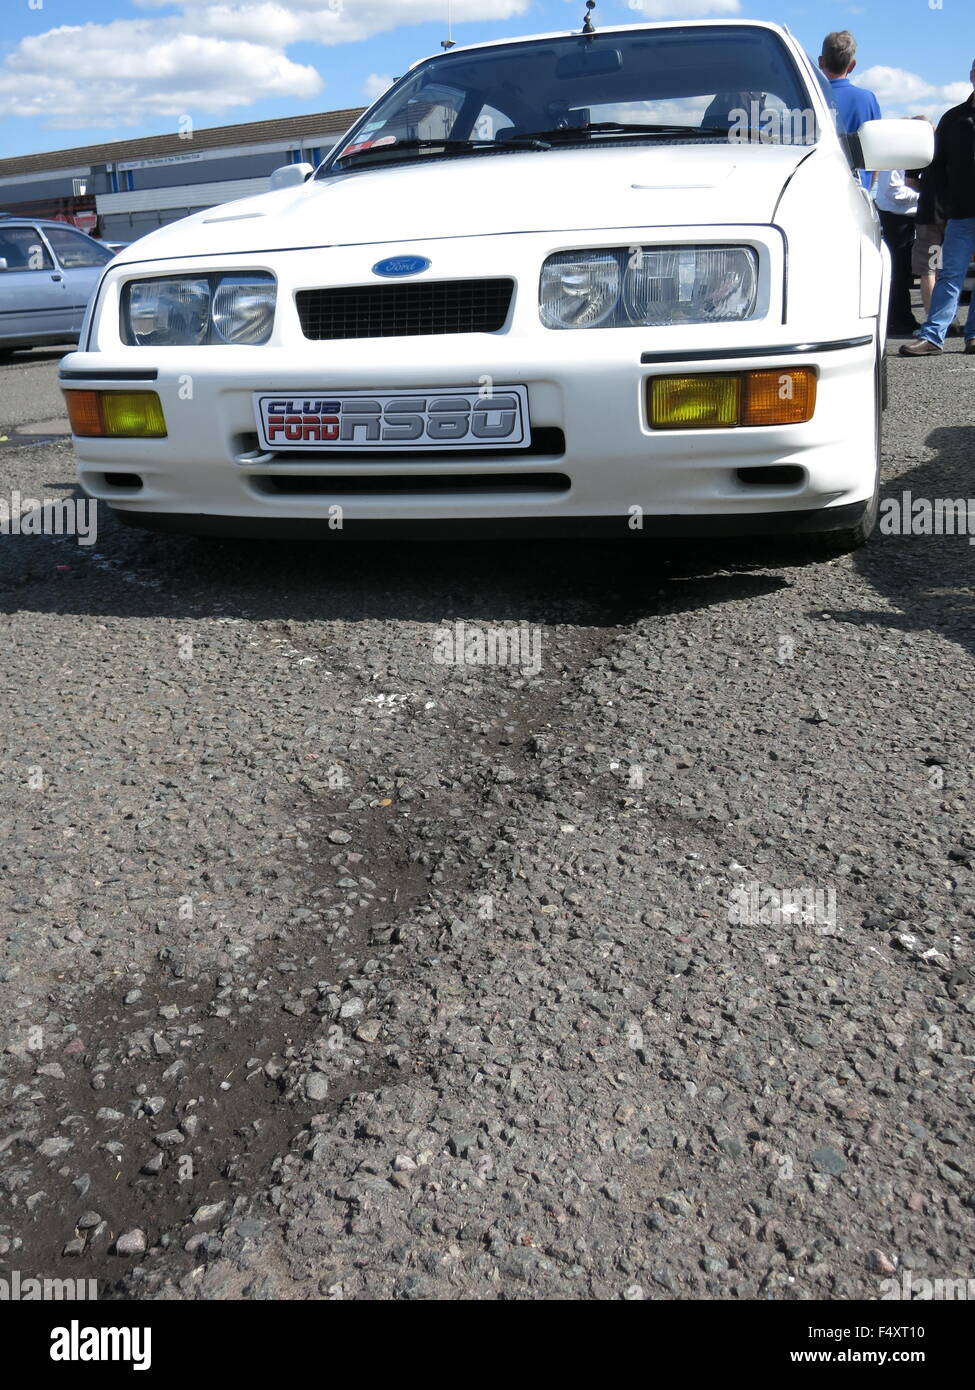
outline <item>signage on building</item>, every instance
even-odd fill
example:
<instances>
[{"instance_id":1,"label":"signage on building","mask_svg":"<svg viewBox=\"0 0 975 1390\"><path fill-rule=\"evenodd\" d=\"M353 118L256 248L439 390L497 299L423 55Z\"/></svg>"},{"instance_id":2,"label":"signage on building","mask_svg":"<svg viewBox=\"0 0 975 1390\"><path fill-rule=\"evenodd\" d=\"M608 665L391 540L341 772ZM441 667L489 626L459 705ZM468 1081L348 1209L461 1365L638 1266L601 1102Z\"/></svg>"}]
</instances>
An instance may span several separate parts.
<instances>
[{"instance_id":1,"label":"signage on building","mask_svg":"<svg viewBox=\"0 0 975 1390\"><path fill-rule=\"evenodd\" d=\"M184 154L128 161L117 161L115 167L117 171L125 171L143 169L197 161L203 159L203 151L197 151Z\"/></svg>"}]
</instances>

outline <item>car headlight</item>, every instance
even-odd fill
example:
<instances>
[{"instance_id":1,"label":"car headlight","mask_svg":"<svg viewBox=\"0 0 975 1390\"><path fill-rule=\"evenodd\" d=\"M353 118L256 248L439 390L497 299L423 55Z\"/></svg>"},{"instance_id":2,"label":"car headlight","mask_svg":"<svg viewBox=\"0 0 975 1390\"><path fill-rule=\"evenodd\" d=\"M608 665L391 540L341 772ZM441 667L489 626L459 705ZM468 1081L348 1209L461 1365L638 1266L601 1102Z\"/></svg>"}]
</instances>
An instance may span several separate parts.
<instances>
[{"instance_id":1,"label":"car headlight","mask_svg":"<svg viewBox=\"0 0 975 1390\"><path fill-rule=\"evenodd\" d=\"M667 246L663 247L612 248L561 252L549 257L543 264L540 287L540 315L544 326L555 329L668 325L746 320L754 315L758 296L758 255L751 247L707 247Z\"/></svg>"},{"instance_id":2,"label":"car headlight","mask_svg":"<svg viewBox=\"0 0 975 1390\"><path fill-rule=\"evenodd\" d=\"M276 297L276 284L272 275L260 273L242 274L230 273L130 281L123 291L121 315L122 338L127 344L145 346L187 346L217 343L257 345L267 341L272 331Z\"/></svg>"},{"instance_id":3,"label":"car headlight","mask_svg":"<svg viewBox=\"0 0 975 1390\"><path fill-rule=\"evenodd\" d=\"M540 290L540 310L543 323L550 328L585 328L604 326L615 313L619 301L621 286L621 268L617 257L613 252L568 253L550 257L543 266Z\"/></svg>"},{"instance_id":4,"label":"car headlight","mask_svg":"<svg viewBox=\"0 0 975 1390\"><path fill-rule=\"evenodd\" d=\"M127 284L123 298L123 336L126 342L135 345L193 345L205 342L208 334L211 291L208 278L202 277L134 282Z\"/></svg>"},{"instance_id":5,"label":"car headlight","mask_svg":"<svg viewBox=\"0 0 975 1390\"><path fill-rule=\"evenodd\" d=\"M212 329L222 342L235 343L259 344L267 341L272 330L276 298L274 281L270 276L250 275L236 275L221 277L214 294L211 313Z\"/></svg>"}]
</instances>

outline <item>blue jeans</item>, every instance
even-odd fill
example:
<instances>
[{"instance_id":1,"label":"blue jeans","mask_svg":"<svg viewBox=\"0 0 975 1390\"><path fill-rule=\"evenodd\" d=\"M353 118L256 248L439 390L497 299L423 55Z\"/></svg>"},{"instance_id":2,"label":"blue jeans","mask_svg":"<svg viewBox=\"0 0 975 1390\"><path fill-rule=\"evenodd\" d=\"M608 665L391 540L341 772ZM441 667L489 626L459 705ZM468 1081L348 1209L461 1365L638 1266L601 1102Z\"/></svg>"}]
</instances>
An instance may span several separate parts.
<instances>
[{"instance_id":1,"label":"blue jeans","mask_svg":"<svg viewBox=\"0 0 975 1390\"><path fill-rule=\"evenodd\" d=\"M941 348L956 313L967 270L975 251L975 217L947 220L942 253L942 262L933 291L930 312L918 335ZM975 339L975 294L973 294L964 331L966 342Z\"/></svg>"}]
</instances>

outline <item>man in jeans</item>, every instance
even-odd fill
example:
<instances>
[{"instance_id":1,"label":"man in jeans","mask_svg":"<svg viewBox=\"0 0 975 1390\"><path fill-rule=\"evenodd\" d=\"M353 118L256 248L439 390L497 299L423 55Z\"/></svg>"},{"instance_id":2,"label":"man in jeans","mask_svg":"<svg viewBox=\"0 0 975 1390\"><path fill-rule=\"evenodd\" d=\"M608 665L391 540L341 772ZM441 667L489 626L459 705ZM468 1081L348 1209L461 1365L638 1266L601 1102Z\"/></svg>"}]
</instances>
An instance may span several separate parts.
<instances>
[{"instance_id":1,"label":"man in jeans","mask_svg":"<svg viewBox=\"0 0 975 1390\"><path fill-rule=\"evenodd\" d=\"M970 76L974 91L966 101L945 113L937 127L934 159L930 167L931 176L942 190L947 216L940 268L933 291L930 311L917 340L900 348L901 355L913 357L939 354L956 312L968 267L975 252L975 65L973 61ZM975 355L975 298L973 294L964 331L966 354Z\"/></svg>"}]
</instances>

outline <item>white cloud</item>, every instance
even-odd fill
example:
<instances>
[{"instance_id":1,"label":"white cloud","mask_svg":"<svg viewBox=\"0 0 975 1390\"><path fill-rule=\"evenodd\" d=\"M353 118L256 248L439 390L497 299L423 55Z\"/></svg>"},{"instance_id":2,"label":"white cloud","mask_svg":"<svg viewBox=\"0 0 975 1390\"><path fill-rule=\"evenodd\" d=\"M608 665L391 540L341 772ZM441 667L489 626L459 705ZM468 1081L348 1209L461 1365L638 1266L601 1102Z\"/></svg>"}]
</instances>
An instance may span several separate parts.
<instances>
[{"instance_id":1,"label":"white cloud","mask_svg":"<svg viewBox=\"0 0 975 1390\"><path fill-rule=\"evenodd\" d=\"M720 15L726 16L739 14L741 10L740 0L628 0L629 8L640 13L646 20L662 20L670 18L687 18Z\"/></svg>"},{"instance_id":2,"label":"white cloud","mask_svg":"<svg viewBox=\"0 0 975 1390\"><path fill-rule=\"evenodd\" d=\"M892 103L904 104L934 95L935 89L921 77L908 71L884 66L875 66L862 71L858 70L855 77L857 84L874 92L883 106Z\"/></svg>"},{"instance_id":3,"label":"white cloud","mask_svg":"<svg viewBox=\"0 0 975 1390\"><path fill-rule=\"evenodd\" d=\"M854 76L856 83L876 94L884 116L895 117L925 114L935 121L950 107L961 103L971 92L971 84L963 81L939 85L930 83L915 73L901 69L878 65L862 70L858 68Z\"/></svg>"},{"instance_id":4,"label":"white cloud","mask_svg":"<svg viewBox=\"0 0 975 1390\"><path fill-rule=\"evenodd\" d=\"M248 35L275 47L302 40L330 45L359 41L399 27L434 21L446 22L446 0L288 0L287 4L246 0L234 5L222 0L195 0L191 5L182 0L182 22L202 32L234 36ZM470 21L505 20L524 13L530 8L531 0L451 0L454 24ZM142 9L171 8L175 0L132 0Z\"/></svg>"},{"instance_id":5,"label":"white cloud","mask_svg":"<svg viewBox=\"0 0 975 1390\"><path fill-rule=\"evenodd\" d=\"M255 43L203 36L167 28L161 30L151 21L136 20L62 27L23 40L0 66L0 115L19 115L34 119L47 128L79 128L104 125L131 125L150 117L177 117L196 110L210 112L249 105L258 97L315 97L323 85L320 74L312 66L295 64L285 54Z\"/></svg>"},{"instance_id":6,"label":"white cloud","mask_svg":"<svg viewBox=\"0 0 975 1390\"><path fill-rule=\"evenodd\" d=\"M0 117L19 114L47 128L128 127L150 120L244 108L258 101L285 97L307 102L319 97L326 83L317 67L288 58L289 45L310 41L330 49L411 24L446 20L446 0L239 0L133 0L136 18L58 27L20 40L0 62ZM911 72L880 66L857 72L858 82L876 91L886 115L925 113L935 116L965 98L971 88L964 82L936 86ZM740 14L740 0L626 0L635 18L654 19ZM452 0L454 22L515 19L532 9L532 0ZM392 79L373 72L363 85L364 98L372 101ZM332 58L321 63L326 78ZM420 55L405 51L404 62Z\"/></svg>"},{"instance_id":7,"label":"white cloud","mask_svg":"<svg viewBox=\"0 0 975 1390\"><path fill-rule=\"evenodd\" d=\"M128 127L153 118L220 112L270 98L314 99L326 84L316 67L291 61L286 48L301 40L329 46L359 41L400 26L446 18L444 0L290 0L287 5L268 2L210 3L206 0L133 0L140 17L60 27L20 40L0 63L0 116L25 116L45 128ZM453 0L454 21L508 19L527 11L532 0ZM162 9L180 11L167 14L145 13Z\"/></svg>"},{"instance_id":8,"label":"white cloud","mask_svg":"<svg viewBox=\"0 0 975 1390\"><path fill-rule=\"evenodd\" d=\"M390 87L395 79L391 76L372 73L366 79L362 87L362 94L367 103L371 105Z\"/></svg>"}]
</instances>

